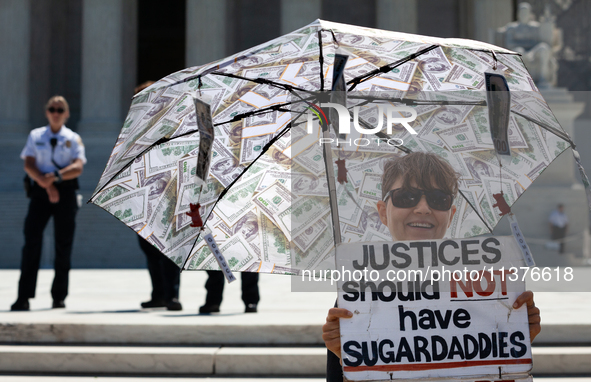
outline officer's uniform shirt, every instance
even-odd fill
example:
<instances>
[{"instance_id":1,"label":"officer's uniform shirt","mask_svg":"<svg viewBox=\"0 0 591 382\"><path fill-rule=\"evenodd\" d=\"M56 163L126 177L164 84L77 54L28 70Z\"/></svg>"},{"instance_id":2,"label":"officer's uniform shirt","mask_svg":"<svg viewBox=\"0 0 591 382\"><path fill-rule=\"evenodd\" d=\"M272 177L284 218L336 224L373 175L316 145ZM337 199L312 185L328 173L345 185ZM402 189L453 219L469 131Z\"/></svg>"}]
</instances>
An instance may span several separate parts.
<instances>
[{"instance_id":1,"label":"officer's uniform shirt","mask_svg":"<svg viewBox=\"0 0 591 382\"><path fill-rule=\"evenodd\" d=\"M76 159L80 159L86 165L85 149L80 136L65 126L62 126L58 133L53 133L49 125L48 126L36 128L30 132L27 142L20 155L23 160L27 157L34 157L36 161L36 166L43 174L55 172L58 168L53 164L52 159L62 168L71 164ZM54 149L51 147L51 138L56 138L57 142Z\"/></svg>"},{"instance_id":2,"label":"officer's uniform shirt","mask_svg":"<svg viewBox=\"0 0 591 382\"><path fill-rule=\"evenodd\" d=\"M554 210L551 214L549 218L549 222L554 226L558 227L559 228L564 228L568 223L568 219L566 215L557 210Z\"/></svg>"}]
</instances>

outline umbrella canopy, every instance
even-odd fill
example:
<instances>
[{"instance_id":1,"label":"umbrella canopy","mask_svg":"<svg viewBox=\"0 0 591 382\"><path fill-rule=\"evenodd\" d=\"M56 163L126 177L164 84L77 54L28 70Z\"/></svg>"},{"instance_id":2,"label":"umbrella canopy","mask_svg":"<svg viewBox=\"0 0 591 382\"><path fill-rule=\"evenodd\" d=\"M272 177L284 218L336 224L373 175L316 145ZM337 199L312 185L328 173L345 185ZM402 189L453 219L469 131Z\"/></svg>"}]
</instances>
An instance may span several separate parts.
<instances>
[{"instance_id":1,"label":"umbrella canopy","mask_svg":"<svg viewBox=\"0 0 591 382\"><path fill-rule=\"evenodd\" d=\"M572 144L534 84L518 54L499 47L475 41L436 38L377 30L317 20L304 28L212 64L189 68L165 77L136 96L91 202L108 211L185 269L220 269L199 228L191 226L190 203L200 203L200 214L232 270L292 274L299 271L334 266L333 251L336 242L391 240L388 229L379 221L375 202L381 199L381 175L386 159L416 151L434 152L450 163L460 175L460 196L455 201L457 211L446 237L468 237L490 232L501 218L504 202L510 207L552 161ZM501 157L491 134L491 100L487 98L487 72L501 73L512 92L507 117L506 155ZM210 104L215 134L209 152L199 152L202 124L196 116L194 97ZM196 176L198 155L212 155L209 176L201 181ZM353 109L351 123L335 110L334 103ZM385 114L388 107L402 107L394 117ZM346 172L332 164L337 158ZM327 129L328 124L338 125L341 130ZM333 183L336 175L347 182ZM327 90L341 90L327 95Z\"/></svg>"}]
</instances>

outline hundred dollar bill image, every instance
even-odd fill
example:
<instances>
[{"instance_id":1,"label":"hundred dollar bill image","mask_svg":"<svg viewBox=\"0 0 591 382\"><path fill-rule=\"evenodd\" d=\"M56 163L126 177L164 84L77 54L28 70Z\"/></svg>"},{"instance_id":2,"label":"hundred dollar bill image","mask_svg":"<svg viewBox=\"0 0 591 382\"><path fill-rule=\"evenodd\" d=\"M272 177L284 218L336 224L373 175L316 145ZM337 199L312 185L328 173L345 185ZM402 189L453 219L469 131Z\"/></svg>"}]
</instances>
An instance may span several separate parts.
<instances>
[{"instance_id":1,"label":"hundred dollar bill image","mask_svg":"<svg viewBox=\"0 0 591 382\"><path fill-rule=\"evenodd\" d=\"M224 244L220 246L220 250L229 266L232 271L243 271L250 267L253 263L257 261L257 257L247 241L239 234L227 240ZM203 269L210 270L219 270L219 266L216 259L213 257L203 262Z\"/></svg>"},{"instance_id":2,"label":"hundred dollar bill image","mask_svg":"<svg viewBox=\"0 0 591 382\"><path fill-rule=\"evenodd\" d=\"M350 225L357 226L361 218L362 212L361 206L363 199L359 198L351 182L348 182L344 184L338 184L336 192L338 204L340 221ZM375 175L374 173L369 175Z\"/></svg>"},{"instance_id":3,"label":"hundred dollar bill image","mask_svg":"<svg viewBox=\"0 0 591 382\"><path fill-rule=\"evenodd\" d=\"M279 181L275 181L272 185L266 188L260 193L255 196L252 200L259 210L269 218L274 221L279 211L283 210L290 206L295 199L294 195L285 187Z\"/></svg>"},{"instance_id":4,"label":"hundred dollar bill image","mask_svg":"<svg viewBox=\"0 0 591 382\"><path fill-rule=\"evenodd\" d=\"M447 76L444 81L451 83L465 86L471 88L479 89L483 87L484 83L484 76L468 68L458 64L454 64L451 70Z\"/></svg>"},{"instance_id":5,"label":"hundred dollar bill image","mask_svg":"<svg viewBox=\"0 0 591 382\"><path fill-rule=\"evenodd\" d=\"M363 179L361 183L359 193L359 197L362 198L374 201L378 201L382 200L382 175L377 173L365 172L363 175Z\"/></svg>"},{"instance_id":6,"label":"hundred dollar bill image","mask_svg":"<svg viewBox=\"0 0 591 382\"><path fill-rule=\"evenodd\" d=\"M313 243L321 234L328 226L326 220L326 216L323 216L299 235L293 239L293 243L302 251L308 250Z\"/></svg>"},{"instance_id":7,"label":"hundred dollar bill image","mask_svg":"<svg viewBox=\"0 0 591 382\"><path fill-rule=\"evenodd\" d=\"M284 210L278 212L276 216L274 217L275 221L289 240L293 237L297 236L316 221L319 217L324 215L329 210L328 202L322 198L314 197L298 198L292 205L288 205Z\"/></svg>"},{"instance_id":8,"label":"hundred dollar bill image","mask_svg":"<svg viewBox=\"0 0 591 382\"><path fill-rule=\"evenodd\" d=\"M125 193L118 197L109 200L104 204L101 207L126 224L136 224L145 222L147 218L148 190L144 188L136 191Z\"/></svg>"},{"instance_id":9,"label":"hundred dollar bill image","mask_svg":"<svg viewBox=\"0 0 591 382\"><path fill-rule=\"evenodd\" d=\"M290 171L282 171L281 167L276 167L276 170L268 169L264 174L259 184L257 185L256 192L260 192L272 184L277 181L283 184L287 189L291 189L292 178L295 174Z\"/></svg>"},{"instance_id":10,"label":"hundred dollar bill image","mask_svg":"<svg viewBox=\"0 0 591 382\"><path fill-rule=\"evenodd\" d=\"M162 144L152 148L146 156L146 172L148 176L150 176L173 169L177 168L179 159L186 155L199 146L199 140L191 139L183 139L179 138Z\"/></svg>"},{"instance_id":11,"label":"hundred dollar bill image","mask_svg":"<svg viewBox=\"0 0 591 382\"><path fill-rule=\"evenodd\" d=\"M240 146L240 164L253 162L257 157L261 155L264 147L270 140L272 137L272 133L267 135L261 136L243 139L242 143Z\"/></svg>"},{"instance_id":12,"label":"hundred dollar bill image","mask_svg":"<svg viewBox=\"0 0 591 382\"><path fill-rule=\"evenodd\" d=\"M257 185L264 173L259 173L259 174L238 183L219 201L216 209L222 219L227 225L232 226L244 215L255 206L251 200L254 194Z\"/></svg>"},{"instance_id":13,"label":"hundred dollar bill image","mask_svg":"<svg viewBox=\"0 0 591 382\"><path fill-rule=\"evenodd\" d=\"M291 191L297 196L321 196L328 197L328 182L325 176L318 177L312 174L296 173L292 173L293 181L291 185Z\"/></svg>"},{"instance_id":14,"label":"hundred dollar bill image","mask_svg":"<svg viewBox=\"0 0 591 382\"><path fill-rule=\"evenodd\" d=\"M315 269L318 264L334 249L334 240L331 225L327 229L323 230L321 234L307 251L302 251L296 246L292 246L294 261L293 259L292 267L300 270L311 269ZM332 260L332 268L334 268L334 260ZM330 219L328 215L326 219ZM327 225L330 224L327 220Z\"/></svg>"},{"instance_id":15,"label":"hundred dollar bill image","mask_svg":"<svg viewBox=\"0 0 591 382\"><path fill-rule=\"evenodd\" d=\"M479 144L475 133L471 126L467 122L453 127L440 130L435 133L450 151L454 153L458 153L474 151L478 151L489 148L491 146Z\"/></svg>"},{"instance_id":16,"label":"hundred dollar bill image","mask_svg":"<svg viewBox=\"0 0 591 382\"><path fill-rule=\"evenodd\" d=\"M158 238L159 240L164 241L167 233L172 224L175 210L177 194L177 178L173 177L164 191L162 197L158 200L158 204L154 209L148 221L146 229Z\"/></svg>"},{"instance_id":17,"label":"hundred dollar bill image","mask_svg":"<svg viewBox=\"0 0 591 382\"><path fill-rule=\"evenodd\" d=\"M108 188L100 192L94 199L95 203L101 205L112 199L130 191L128 189L120 185L116 185Z\"/></svg>"},{"instance_id":18,"label":"hundred dollar bill image","mask_svg":"<svg viewBox=\"0 0 591 382\"><path fill-rule=\"evenodd\" d=\"M291 266L291 256L290 243L279 227L275 225L271 219L267 218L264 214L260 214L260 226L262 249L262 261L286 267Z\"/></svg>"}]
</instances>

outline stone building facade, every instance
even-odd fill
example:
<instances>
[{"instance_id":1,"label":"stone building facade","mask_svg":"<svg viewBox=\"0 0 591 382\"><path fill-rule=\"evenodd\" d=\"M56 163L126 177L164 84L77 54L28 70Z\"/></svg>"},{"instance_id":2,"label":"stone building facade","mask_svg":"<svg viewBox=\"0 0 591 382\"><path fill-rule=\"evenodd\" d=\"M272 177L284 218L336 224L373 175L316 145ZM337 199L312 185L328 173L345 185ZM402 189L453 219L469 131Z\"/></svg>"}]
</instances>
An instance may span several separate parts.
<instances>
[{"instance_id":1,"label":"stone building facade","mask_svg":"<svg viewBox=\"0 0 591 382\"><path fill-rule=\"evenodd\" d=\"M511 0L177 0L164 2L153 0L0 0L0 100L0 127L3 137L0 141L0 167L3 175L0 179L0 238L3 248L0 252L0 268L19 267L23 223L27 205L22 189L23 165L19 155L29 131L46 123L43 111L44 102L54 94L63 94L70 102L71 116L68 126L79 133L86 144L88 163L81 178L81 192L86 200L94 189L128 109L134 86L146 80L155 80L185 67L203 64L271 39L305 25L318 18L339 22L419 34L493 41L495 29L514 20L517 1ZM135 234L99 208L84 204L79 213L73 260L73 267L143 267L145 262L138 246ZM575 0L532 0L536 14L547 2L560 12L559 22L566 24L568 16L591 20L590 8ZM588 37L575 47L574 61L585 61L578 70L589 70ZM50 225L45 234L43 265L51 266L53 253L52 230ZM563 86L580 86L580 82L568 80Z\"/></svg>"}]
</instances>

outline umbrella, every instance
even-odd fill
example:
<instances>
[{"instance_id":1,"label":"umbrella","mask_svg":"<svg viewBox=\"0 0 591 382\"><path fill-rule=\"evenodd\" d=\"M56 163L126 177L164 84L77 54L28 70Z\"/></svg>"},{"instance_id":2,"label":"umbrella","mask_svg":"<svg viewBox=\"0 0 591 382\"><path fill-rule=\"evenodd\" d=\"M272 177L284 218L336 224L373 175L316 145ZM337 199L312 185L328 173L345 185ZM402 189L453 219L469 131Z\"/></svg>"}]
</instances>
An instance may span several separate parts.
<instances>
[{"instance_id":1,"label":"umbrella","mask_svg":"<svg viewBox=\"0 0 591 382\"><path fill-rule=\"evenodd\" d=\"M287 274L334 266L334 243L391 239L385 226L378 220L375 202L381 198L381 174L385 160L415 151L436 152L460 173L460 195L455 202L457 209L447 237L468 237L490 232L514 202L556 157L574 144L560 126L532 80L518 54L499 47L475 41L436 38L378 30L317 20L304 28L216 62L173 73L136 95L108 162L90 202L100 206L150 242L183 269L221 269L204 236L209 233L231 270ZM205 221L205 231L191 224L195 218Z\"/></svg>"}]
</instances>

